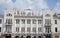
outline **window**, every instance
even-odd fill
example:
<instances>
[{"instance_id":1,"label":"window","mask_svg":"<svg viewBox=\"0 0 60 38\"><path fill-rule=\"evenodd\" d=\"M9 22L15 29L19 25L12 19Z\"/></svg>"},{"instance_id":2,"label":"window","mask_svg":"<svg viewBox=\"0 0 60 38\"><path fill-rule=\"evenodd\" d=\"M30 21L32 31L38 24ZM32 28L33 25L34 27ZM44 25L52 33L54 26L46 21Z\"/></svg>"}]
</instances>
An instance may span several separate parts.
<instances>
[{"instance_id":1,"label":"window","mask_svg":"<svg viewBox=\"0 0 60 38\"><path fill-rule=\"evenodd\" d=\"M6 23L8 24L12 24L12 19L6 19Z\"/></svg>"},{"instance_id":2,"label":"window","mask_svg":"<svg viewBox=\"0 0 60 38\"><path fill-rule=\"evenodd\" d=\"M27 21L27 24L31 24L31 20L29 18Z\"/></svg>"},{"instance_id":3,"label":"window","mask_svg":"<svg viewBox=\"0 0 60 38\"><path fill-rule=\"evenodd\" d=\"M51 24L51 19L45 19L45 24Z\"/></svg>"},{"instance_id":4,"label":"window","mask_svg":"<svg viewBox=\"0 0 60 38\"><path fill-rule=\"evenodd\" d=\"M2 19L0 19L0 25L2 23Z\"/></svg>"},{"instance_id":5,"label":"window","mask_svg":"<svg viewBox=\"0 0 60 38\"><path fill-rule=\"evenodd\" d=\"M16 32L19 32L19 27L16 27Z\"/></svg>"},{"instance_id":6,"label":"window","mask_svg":"<svg viewBox=\"0 0 60 38\"><path fill-rule=\"evenodd\" d=\"M1 31L1 26L0 28L0 33Z\"/></svg>"},{"instance_id":7,"label":"window","mask_svg":"<svg viewBox=\"0 0 60 38\"><path fill-rule=\"evenodd\" d=\"M21 21L22 24L25 24L25 20L23 18Z\"/></svg>"},{"instance_id":8,"label":"window","mask_svg":"<svg viewBox=\"0 0 60 38\"><path fill-rule=\"evenodd\" d=\"M27 27L27 32L30 32L31 28L30 30L30 27Z\"/></svg>"},{"instance_id":9,"label":"window","mask_svg":"<svg viewBox=\"0 0 60 38\"><path fill-rule=\"evenodd\" d=\"M9 13L8 15L7 13L7 16L11 16L13 15Z\"/></svg>"},{"instance_id":10,"label":"window","mask_svg":"<svg viewBox=\"0 0 60 38\"><path fill-rule=\"evenodd\" d=\"M59 38L59 36L55 36L55 38Z\"/></svg>"},{"instance_id":11,"label":"window","mask_svg":"<svg viewBox=\"0 0 60 38\"><path fill-rule=\"evenodd\" d=\"M16 19L16 24L19 24L20 22L20 20L18 19Z\"/></svg>"},{"instance_id":12,"label":"window","mask_svg":"<svg viewBox=\"0 0 60 38\"><path fill-rule=\"evenodd\" d=\"M55 32L57 32L58 31L56 26L55 28Z\"/></svg>"},{"instance_id":13,"label":"window","mask_svg":"<svg viewBox=\"0 0 60 38\"><path fill-rule=\"evenodd\" d=\"M41 32L42 31L40 26L39 28L38 26L38 32Z\"/></svg>"},{"instance_id":14,"label":"window","mask_svg":"<svg viewBox=\"0 0 60 38\"><path fill-rule=\"evenodd\" d=\"M44 15L47 17L50 17L50 15L48 14Z\"/></svg>"},{"instance_id":15,"label":"window","mask_svg":"<svg viewBox=\"0 0 60 38\"><path fill-rule=\"evenodd\" d=\"M55 20L55 24L57 24L57 20Z\"/></svg>"},{"instance_id":16,"label":"window","mask_svg":"<svg viewBox=\"0 0 60 38\"><path fill-rule=\"evenodd\" d=\"M36 32L36 27L33 27L33 30L31 31Z\"/></svg>"},{"instance_id":17,"label":"window","mask_svg":"<svg viewBox=\"0 0 60 38\"><path fill-rule=\"evenodd\" d=\"M51 27L46 27L45 30L46 33L50 33L51 31Z\"/></svg>"},{"instance_id":18,"label":"window","mask_svg":"<svg viewBox=\"0 0 60 38\"><path fill-rule=\"evenodd\" d=\"M25 27L22 27L21 30L21 32L25 32Z\"/></svg>"},{"instance_id":19,"label":"window","mask_svg":"<svg viewBox=\"0 0 60 38\"><path fill-rule=\"evenodd\" d=\"M36 20L34 18L32 21L33 24L36 24Z\"/></svg>"},{"instance_id":20,"label":"window","mask_svg":"<svg viewBox=\"0 0 60 38\"><path fill-rule=\"evenodd\" d=\"M12 31L12 27L10 26L6 26L6 32L11 33Z\"/></svg>"},{"instance_id":21,"label":"window","mask_svg":"<svg viewBox=\"0 0 60 38\"><path fill-rule=\"evenodd\" d=\"M42 22L42 20L38 20L38 24L41 24Z\"/></svg>"}]
</instances>

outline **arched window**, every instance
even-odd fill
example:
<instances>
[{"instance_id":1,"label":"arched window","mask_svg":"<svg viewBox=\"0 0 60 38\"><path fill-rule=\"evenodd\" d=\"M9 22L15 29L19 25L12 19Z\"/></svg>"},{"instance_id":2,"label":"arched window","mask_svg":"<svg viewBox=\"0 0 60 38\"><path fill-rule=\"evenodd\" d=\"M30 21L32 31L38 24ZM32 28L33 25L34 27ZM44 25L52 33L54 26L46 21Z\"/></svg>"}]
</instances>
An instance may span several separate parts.
<instances>
[{"instance_id":1,"label":"arched window","mask_svg":"<svg viewBox=\"0 0 60 38\"><path fill-rule=\"evenodd\" d=\"M13 15L9 13L8 15L7 13L7 16L11 16Z\"/></svg>"},{"instance_id":2,"label":"arched window","mask_svg":"<svg viewBox=\"0 0 60 38\"><path fill-rule=\"evenodd\" d=\"M47 17L50 17L50 15L48 14L44 15Z\"/></svg>"}]
</instances>

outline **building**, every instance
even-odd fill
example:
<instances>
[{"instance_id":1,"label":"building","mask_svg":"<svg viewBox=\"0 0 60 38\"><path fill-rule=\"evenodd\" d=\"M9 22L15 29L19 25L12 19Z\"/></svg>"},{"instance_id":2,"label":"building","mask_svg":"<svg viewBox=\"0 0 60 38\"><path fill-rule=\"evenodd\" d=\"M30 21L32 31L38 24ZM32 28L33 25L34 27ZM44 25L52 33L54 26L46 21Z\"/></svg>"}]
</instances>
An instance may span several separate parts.
<instances>
[{"instance_id":1,"label":"building","mask_svg":"<svg viewBox=\"0 0 60 38\"><path fill-rule=\"evenodd\" d=\"M7 9L5 10L4 11L4 15L0 16L0 38L60 38L60 14L56 13L55 14L52 10L48 9L45 9L41 10L39 14L37 15L33 13L31 9L27 9L23 11L19 11L14 9Z\"/></svg>"}]
</instances>

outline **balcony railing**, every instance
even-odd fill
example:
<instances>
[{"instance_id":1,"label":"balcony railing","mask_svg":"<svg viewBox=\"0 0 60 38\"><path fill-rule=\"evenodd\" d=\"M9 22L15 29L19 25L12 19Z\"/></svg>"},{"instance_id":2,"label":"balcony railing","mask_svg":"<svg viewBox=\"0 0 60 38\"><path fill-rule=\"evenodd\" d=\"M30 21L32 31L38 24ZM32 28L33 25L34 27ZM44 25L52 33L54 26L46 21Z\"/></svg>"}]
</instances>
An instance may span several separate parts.
<instances>
[{"instance_id":1,"label":"balcony railing","mask_svg":"<svg viewBox=\"0 0 60 38\"><path fill-rule=\"evenodd\" d=\"M47 26L51 26L53 24L46 23L43 25Z\"/></svg>"}]
</instances>

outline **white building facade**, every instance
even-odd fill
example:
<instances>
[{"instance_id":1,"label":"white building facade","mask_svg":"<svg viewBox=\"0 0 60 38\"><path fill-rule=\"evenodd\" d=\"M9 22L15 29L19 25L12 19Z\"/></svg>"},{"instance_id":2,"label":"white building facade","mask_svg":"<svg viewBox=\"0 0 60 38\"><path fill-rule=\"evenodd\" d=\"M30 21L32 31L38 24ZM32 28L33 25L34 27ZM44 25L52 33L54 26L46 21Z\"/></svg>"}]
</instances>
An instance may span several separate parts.
<instances>
[{"instance_id":1,"label":"white building facade","mask_svg":"<svg viewBox=\"0 0 60 38\"><path fill-rule=\"evenodd\" d=\"M27 9L23 11L18 11L14 9L7 9L4 11L4 15L2 16L0 16L0 38L60 38L60 14L55 13L51 10L49 9L45 9L41 10L39 14L37 15L33 13L31 9Z\"/></svg>"}]
</instances>

